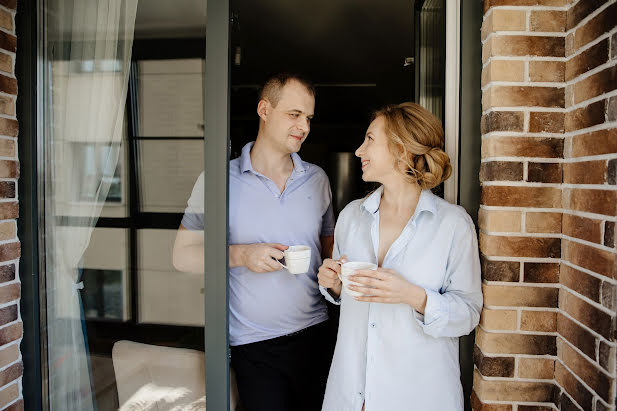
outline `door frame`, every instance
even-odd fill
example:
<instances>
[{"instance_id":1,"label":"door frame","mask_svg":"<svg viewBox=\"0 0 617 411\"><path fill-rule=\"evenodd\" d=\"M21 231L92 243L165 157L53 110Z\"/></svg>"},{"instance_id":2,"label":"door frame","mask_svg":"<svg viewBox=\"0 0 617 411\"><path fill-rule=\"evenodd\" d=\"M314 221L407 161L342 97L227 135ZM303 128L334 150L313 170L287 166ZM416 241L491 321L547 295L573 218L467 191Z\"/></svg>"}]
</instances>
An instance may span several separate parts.
<instances>
[{"instance_id":1,"label":"door frame","mask_svg":"<svg viewBox=\"0 0 617 411\"><path fill-rule=\"evenodd\" d=\"M209 410L229 410L229 340L228 323L229 315L228 298L229 294L228 285L228 185L229 179L228 172L230 153L230 102L229 98L230 92L230 0L206 0L206 48L204 94L204 158L205 163L204 216L205 269L205 337L206 405Z\"/></svg>"}]
</instances>

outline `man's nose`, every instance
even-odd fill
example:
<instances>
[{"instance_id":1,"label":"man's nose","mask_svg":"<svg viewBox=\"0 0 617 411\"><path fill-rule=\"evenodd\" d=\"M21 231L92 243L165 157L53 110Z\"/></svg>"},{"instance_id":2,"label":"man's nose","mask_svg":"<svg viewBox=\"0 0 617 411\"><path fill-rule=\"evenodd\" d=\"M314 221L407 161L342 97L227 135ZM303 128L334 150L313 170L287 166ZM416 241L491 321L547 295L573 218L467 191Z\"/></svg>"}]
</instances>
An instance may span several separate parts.
<instances>
[{"instance_id":1,"label":"man's nose","mask_svg":"<svg viewBox=\"0 0 617 411\"><path fill-rule=\"evenodd\" d=\"M306 132L310 129L310 124L308 118L300 118L298 122L297 121L297 126L301 131Z\"/></svg>"}]
</instances>

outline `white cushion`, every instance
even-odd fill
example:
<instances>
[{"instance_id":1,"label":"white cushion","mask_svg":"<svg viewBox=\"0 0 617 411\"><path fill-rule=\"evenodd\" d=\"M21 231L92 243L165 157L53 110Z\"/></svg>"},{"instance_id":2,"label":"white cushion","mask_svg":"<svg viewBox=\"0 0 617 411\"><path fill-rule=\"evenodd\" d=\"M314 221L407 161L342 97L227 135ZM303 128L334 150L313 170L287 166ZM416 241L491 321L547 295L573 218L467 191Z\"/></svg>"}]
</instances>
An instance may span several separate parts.
<instances>
[{"instance_id":1,"label":"white cushion","mask_svg":"<svg viewBox=\"0 0 617 411\"><path fill-rule=\"evenodd\" d=\"M195 350L157 346L126 341L118 341L113 347L112 356L117 386L120 407L122 411L145 410L205 410L205 361L203 352ZM235 410L237 402L237 388L233 372L230 376L230 396L231 410Z\"/></svg>"}]
</instances>

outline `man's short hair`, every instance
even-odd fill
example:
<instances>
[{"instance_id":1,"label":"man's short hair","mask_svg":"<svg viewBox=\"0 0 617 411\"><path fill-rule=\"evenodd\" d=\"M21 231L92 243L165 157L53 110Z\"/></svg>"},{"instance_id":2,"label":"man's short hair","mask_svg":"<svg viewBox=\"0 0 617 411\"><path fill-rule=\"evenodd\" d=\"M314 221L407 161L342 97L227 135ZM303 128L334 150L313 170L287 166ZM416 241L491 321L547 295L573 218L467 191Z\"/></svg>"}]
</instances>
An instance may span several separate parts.
<instances>
[{"instance_id":1,"label":"man's short hair","mask_svg":"<svg viewBox=\"0 0 617 411\"><path fill-rule=\"evenodd\" d=\"M282 90L287 83L291 81L296 81L305 87L311 96L315 97L316 91L314 85L304 77L298 74L283 72L285 73L278 73L270 76L264 83L259 94L259 101L264 100L262 99L268 100L273 107L277 106L281 98Z\"/></svg>"}]
</instances>

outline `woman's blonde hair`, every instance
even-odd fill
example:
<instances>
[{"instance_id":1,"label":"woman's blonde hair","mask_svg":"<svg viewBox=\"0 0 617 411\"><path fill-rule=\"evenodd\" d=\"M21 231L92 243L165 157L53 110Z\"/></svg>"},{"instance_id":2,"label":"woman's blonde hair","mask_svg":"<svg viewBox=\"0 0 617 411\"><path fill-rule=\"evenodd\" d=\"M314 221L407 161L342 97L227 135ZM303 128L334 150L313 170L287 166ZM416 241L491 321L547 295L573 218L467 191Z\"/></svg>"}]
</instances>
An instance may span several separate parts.
<instances>
[{"instance_id":1,"label":"woman's blonde hair","mask_svg":"<svg viewBox=\"0 0 617 411\"><path fill-rule=\"evenodd\" d=\"M409 181L417 184L423 189L431 189L437 186L450 177L452 170L449 157L444 150L444 132L440 121L431 113L418 104L406 102L396 105L387 105L373 114L372 121L381 116L385 123L385 132L388 137L390 149L395 158L395 167L405 174Z\"/></svg>"}]
</instances>

